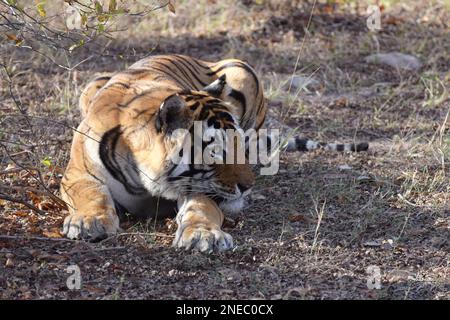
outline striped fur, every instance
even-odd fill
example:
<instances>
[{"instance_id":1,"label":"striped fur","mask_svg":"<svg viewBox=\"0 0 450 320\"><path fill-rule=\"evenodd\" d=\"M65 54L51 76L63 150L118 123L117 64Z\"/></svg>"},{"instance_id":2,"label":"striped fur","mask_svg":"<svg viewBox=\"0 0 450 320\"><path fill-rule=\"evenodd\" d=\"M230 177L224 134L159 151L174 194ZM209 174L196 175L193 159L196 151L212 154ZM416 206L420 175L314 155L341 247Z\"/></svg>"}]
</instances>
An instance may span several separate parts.
<instances>
[{"instance_id":1,"label":"striped fur","mask_svg":"<svg viewBox=\"0 0 450 320\"><path fill-rule=\"evenodd\" d=\"M322 149L326 150L344 152L359 152L368 150L368 143L364 142L356 144L354 143L346 143L342 144L332 143L318 142L311 140L307 139L303 139L299 137L290 138L286 146L286 151L290 152L297 151L310 151L318 149Z\"/></svg>"},{"instance_id":2,"label":"striped fur","mask_svg":"<svg viewBox=\"0 0 450 320\"><path fill-rule=\"evenodd\" d=\"M200 229L201 238L215 239L214 244L208 245L206 249L222 248L224 244L222 239L229 239L215 224L203 221L201 229L195 216L205 216L207 221L213 212L213 198L221 206L214 210L237 211L243 207L243 199L249 192L255 177L247 164L212 164L172 163L169 158L179 151L175 148L179 143L171 133L178 128L192 129L192 121L203 121L205 128L242 129L258 128L262 126L266 111L261 85L253 69L243 61L232 59L211 63L179 55L149 56L133 65L129 69L112 74L103 74L90 82L81 94L80 107L83 119L74 135L70 159L61 184L61 195L69 205L69 215L64 222L63 233L70 238L100 238L117 232L119 228L116 207L137 215L167 215L167 212L158 213L157 198L178 202L185 198L179 212L195 203L195 209L208 211L195 213L182 225L190 224L189 232L179 232L177 243L185 247L195 247L195 236Z\"/></svg>"},{"instance_id":3,"label":"striped fur","mask_svg":"<svg viewBox=\"0 0 450 320\"><path fill-rule=\"evenodd\" d=\"M196 248L203 251L228 249L232 247L232 238L220 229L224 212L240 211L255 179L250 166L246 164L194 164L178 147L187 137L179 137L174 133L179 129L186 129L192 133L194 121L200 121L205 129L260 129L264 124L266 112L262 86L254 70L245 62L235 59L228 59L213 63L179 55L149 56L137 62L128 69L111 74L103 74L91 81L81 94L79 103L83 119L74 135L69 162L61 184L61 196L68 203L69 215L64 221L63 232L69 238L98 239L115 233L119 230L118 209L140 216L166 216L171 214L171 202L178 205L178 229L173 246L189 249ZM288 145L288 150L310 150L322 147L326 149L341 151L360 151L367 148L365 144L353 145L322 144L295 138ZM164 212L160 212L159 198L164 200ZM180 156L182 161L178 163L172 162L173 156ZM203 152L213 141L202 143Z\"/></svg>"}]
</instances>

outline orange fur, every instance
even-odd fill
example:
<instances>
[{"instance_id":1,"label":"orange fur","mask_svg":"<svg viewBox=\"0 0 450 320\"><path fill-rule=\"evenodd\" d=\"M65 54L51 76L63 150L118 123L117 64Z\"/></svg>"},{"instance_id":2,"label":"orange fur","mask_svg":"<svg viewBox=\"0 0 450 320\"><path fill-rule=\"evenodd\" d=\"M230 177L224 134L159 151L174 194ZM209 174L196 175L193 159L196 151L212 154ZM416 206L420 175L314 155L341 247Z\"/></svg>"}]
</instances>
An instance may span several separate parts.
<instances>
[{"instance_id":1,"label":"orange fur","mask_svg":"<svg viewBox=\"0 0 450 320\"><path fill-rule=\"evenodd\" d=\"M107 187L108 174L99 158L99 144L108 132L112 132L116 127L119 132L114 152L118 162L124 162L131 157L142 173L141 178L152 180L165 174L165 164L169 155L173 152L171 142L155 128L155 119L162 103L166 98L185 89L198 90L225 74L227 85L235 92L228 95L226 89L219 98L229 104L229 108L244 130L251 128L259 128L263 123L266 111L261 85L248 65L240 60L230 59L212 63L178 55L149 57L137 62L127 70L98 77L87 85L80 98L80 107L83 119L74 135L69 162L61 184L61 193L64 200L68 203L70 215L66 219L63 231L70 238L94 238L112 234L119 230L118 218L115 212L114 203L115 198L111 189ZM221 233L220 226L223 220L223 214L215 202L202 195L188 198L189 211L180 222L180 226L189 226L181 237L184 247L194 245L186 242L200 231L200 238L205 239L213 235L216 240L226 237ZM254 184L254 177L249 165L217 165L217 174L220 184L225 188L232 190L239 184L249 187Z\"/></svg>"}]
</instances>

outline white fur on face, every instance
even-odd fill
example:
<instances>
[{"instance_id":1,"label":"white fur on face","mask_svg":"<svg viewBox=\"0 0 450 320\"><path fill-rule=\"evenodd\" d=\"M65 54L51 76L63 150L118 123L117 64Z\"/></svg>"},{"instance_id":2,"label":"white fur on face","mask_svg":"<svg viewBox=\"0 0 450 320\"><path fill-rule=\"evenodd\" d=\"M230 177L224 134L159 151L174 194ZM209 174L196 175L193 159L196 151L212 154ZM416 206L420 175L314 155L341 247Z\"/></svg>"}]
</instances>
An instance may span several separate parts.
<instances>
[{"instance_id":1,"label":"white fur on face","mask_svg":"<svg viewBox=\"0 0 450 320\"><path fill-rule=\"evenodd\" d=\"M240 198L233 200L227 200L222 202L219 206L224 212L229 213L237 213L241 211L243 209L244 205L244 197L240 197Z\"/></svg>"}]
</instances>

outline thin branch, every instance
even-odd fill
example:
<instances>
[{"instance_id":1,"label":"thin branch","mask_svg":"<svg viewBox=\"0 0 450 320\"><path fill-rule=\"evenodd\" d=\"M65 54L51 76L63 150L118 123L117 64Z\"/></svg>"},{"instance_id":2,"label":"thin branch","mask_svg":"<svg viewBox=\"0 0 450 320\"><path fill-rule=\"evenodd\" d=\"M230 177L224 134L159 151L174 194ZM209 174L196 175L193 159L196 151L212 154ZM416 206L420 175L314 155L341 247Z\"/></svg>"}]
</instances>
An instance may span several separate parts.
<instances>
[{"instance_id":1,"label":"thin branch","mask_svg":"<svg viewBox=\"0 0 450 320\"><path fill-rule=\"evenodd\" d=\"M44 241L48 241L67 242L77 242L76 240L72 240L67 238L55 238L39 237L35 236L19 235L0 235L0 240L29 240Z\"/></svg>"},{"instance_id":2,"label":"thin branch","mask_svg":"<svg viewBox=\"0 0 450 320\"><path fill-rule=\"evenodd\" d=\"M7 195L0 193L0 199L2 199L10 202L17 203L24 205L30 209L36 212L41 215L46 215L46 212L41 210L33 205L24 200L11 197Z\"/></svg>"},{"instance_id":3,"label":"thin branch","mask_svg":"<svg viewBox=\"0 0 450 320\"><path fill-rule=\"evenodd\" d=\"M156 236L161 237L172 238L175 236L157 232L151 232L147 233L143 232L131 232L129 233L121 233L114 235L111 236L100 241L100 243L104 243L114 239L117 239L121 237L132 236L138 235L143 236Z\"/></svg>"},{"instance_id":4,"label":"thin branch","mask_svg":"<svg viewBox=\"0 0 450 320\"><path fill-rule=\"evenodd\" d=\"M37 194L45 196L47 196L61 209L66 209L66 203L61 199L59 197L52 193L47 190L42 190L27 186L11 186L1 185L0 183L0 189L14 190L17 191L28 191Z\"/></svg>"},{"instance_id":5,"label":"thin branch","mask_svg":"<svg viewBox=\"0 0 450 320\"><path fill-rule=\"evenodd\" d=\"M18 173L25 170L37 170L39 169L29 167L26 167L22 168L15 168L3 171L0 171L0 175L6 175L11 174ZM0 186L1 188L1 184Z\"/></svg>"}]
</instances>

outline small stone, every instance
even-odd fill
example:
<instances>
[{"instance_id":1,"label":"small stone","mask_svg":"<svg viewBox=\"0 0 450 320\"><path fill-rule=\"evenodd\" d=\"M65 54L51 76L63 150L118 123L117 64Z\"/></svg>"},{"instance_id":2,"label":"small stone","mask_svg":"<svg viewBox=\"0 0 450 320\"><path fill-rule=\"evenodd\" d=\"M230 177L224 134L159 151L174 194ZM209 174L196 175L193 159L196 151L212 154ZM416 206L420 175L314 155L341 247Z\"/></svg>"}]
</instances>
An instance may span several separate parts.
<instances>
[{"instance_id":1,"label":"small stone","mask_svg":"<svg viewBox=\"0 0 450 320\"><path fill-rule=\"evenodd\" d=\"M11 268L15 266L14 260L11 258L7 258L7 260L5 264L5 267Z\"/></svg>"},{"instance_id":2,"label":"small stone","mask_svg":"<svg viewBox=\"0 0 450 320\"><path fill-rule=\"evenodd\" d=\"M367 241L363 243L364 246L371 247L378 247L382 245L381 241L377 240L370 240L372 241Z\"/></svg>"},{"instance_id":3,"label":"small stone","mask_svg":"<svg viewBox=\"0 0 450 320\"><path fill-rule=\"evenodd\" d=\"M391 52L389 53L380 53L371 55L365 58L366 63L383 64L390 66L397 69L402 69L412 71L420 69L422 65L419 59L414 56L397 52Z\"/></svg>"},{"instance_id":4,"label":"small stone","mask_svg":"<svg viewBox=\"0 0 450 320\"><path fill-rule=\"evenodd\" d=\"M264 200L267 198L264 195L260 194L254 194L252 195L251 196L252 200Z\"/></svg>"},{"instance_id":5,"label":"small stone","mask_svg":"<svg viewBox=\"0 0 450 320\"><path fill-rule=\"evenodd\" d=\"M382 248L385 249L392 249L394 246L394 241L391 239L387 239L382 242Z\"/></svg>"},{"instance_id":6,"label":"small stone","mask_svg":"<svg viewBox=\"0 0 450 320\"><path fill-rule=\"evenodd\" d=\"M289 87L290 85L291 87L291 93L300 90L304 90L308 92L312 91L317 90L320 84L314 77L308 76L296 75L294 76L289 78L286 82L287 82L285 86L288 91Z\"/></svg>"},{"instance_id":7,"label":"small stone","mask_svg":"<svg viewBox=\"0 0 450 320\"><path fill-rule=\"evenodd\" d=\"M337 167L341 170L351 170L352 168L350 165L346 164L342 165L340 165Z\"/></svg>"}]
</instances>

